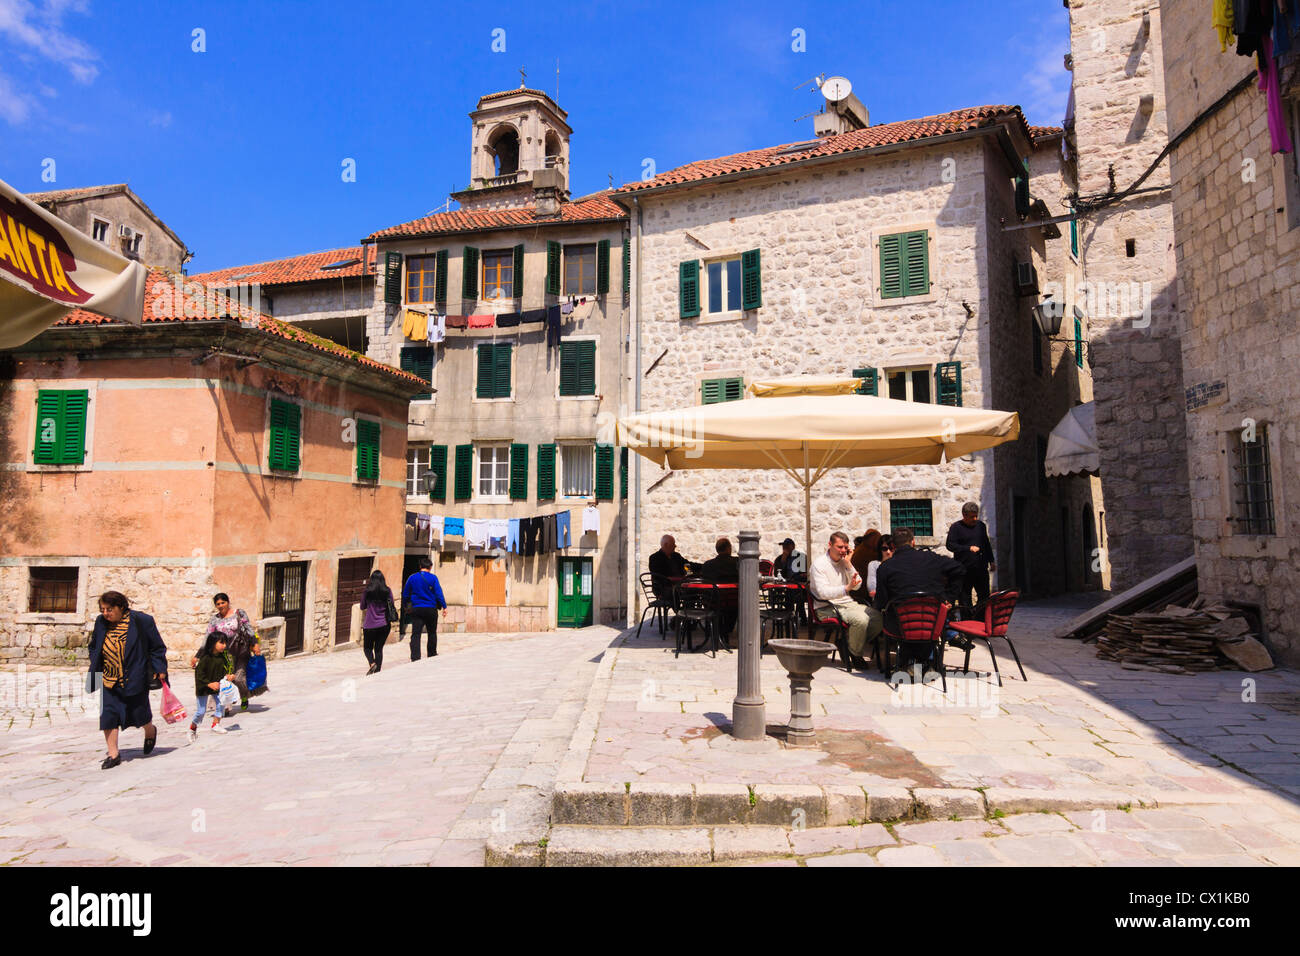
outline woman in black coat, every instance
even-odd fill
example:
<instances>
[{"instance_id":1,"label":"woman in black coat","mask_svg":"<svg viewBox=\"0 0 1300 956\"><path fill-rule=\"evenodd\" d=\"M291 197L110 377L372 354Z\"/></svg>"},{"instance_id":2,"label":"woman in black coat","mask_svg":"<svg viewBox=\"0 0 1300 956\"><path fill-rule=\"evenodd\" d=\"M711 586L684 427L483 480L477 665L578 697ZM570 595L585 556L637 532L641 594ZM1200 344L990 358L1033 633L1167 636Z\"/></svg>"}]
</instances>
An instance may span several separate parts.
<instances>
[{"instance_id":1,"label":"woman in black coat","mask_svg":"<svg viewBox=\"0 0 1300 956\"><path fill-rule=\"evenodd\" d=\"M117 591L106 591L99 599L100 614L96 619L89 649L90 673L99 675L103 689L100 722L107 746L107 756L100 766L104 770L120 764L118 745L119 730L128 727L141 727L145 730L144 755L151 754L156 743L157 730L153 723L149 697L149 685L154 676L166 681L167 671L166 648L151 616L138 611L131 611L126 597Z\"/></svg>"}]
</instances>

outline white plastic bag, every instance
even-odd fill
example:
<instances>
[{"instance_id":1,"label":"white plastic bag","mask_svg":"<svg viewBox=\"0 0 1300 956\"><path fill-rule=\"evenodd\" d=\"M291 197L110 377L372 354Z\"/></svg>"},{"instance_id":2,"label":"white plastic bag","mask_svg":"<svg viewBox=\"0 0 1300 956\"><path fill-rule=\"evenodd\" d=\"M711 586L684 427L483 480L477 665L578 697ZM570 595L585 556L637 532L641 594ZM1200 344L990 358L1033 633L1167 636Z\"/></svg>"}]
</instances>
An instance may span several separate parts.
<instances>
[{"instance_id":1,"label":"white plastic bag","mask_svg":"<svg viewBox=\"0 0 1300 956\"><path fill-rule=\"evenodd\" d=\"M228 711L235 707L237 707L240 701L240 692L237 686L227 679L223 679L220 684L217 693L218 699L224 710Z\"/></svg>"}]
</instances>

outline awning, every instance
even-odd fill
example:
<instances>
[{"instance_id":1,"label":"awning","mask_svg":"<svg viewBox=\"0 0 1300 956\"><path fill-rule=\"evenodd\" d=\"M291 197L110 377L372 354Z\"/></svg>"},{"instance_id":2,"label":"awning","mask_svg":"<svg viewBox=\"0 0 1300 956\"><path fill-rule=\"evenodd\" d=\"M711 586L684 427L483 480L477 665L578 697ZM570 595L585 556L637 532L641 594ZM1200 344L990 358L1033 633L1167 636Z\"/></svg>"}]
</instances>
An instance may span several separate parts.
<instances>
[{"instance_id":1,"label":"awning","mask_svg":"<svg viewBox=\"0 0 1300 956\"><path fill-rule=\"evenodd\" d=\"M747 389L754 397L782 397L796 395L842 395L853 394L862 383L861 379L842 376L792 376L751 382Z\"/></svg>"},{"instance_id":2,"label":"awning","mask_svg":"<svg viewBox=\"0 0 1300 956\"><path fill-rule=\"evenodd\" d=\"M140 263L127 259L38 206L0 180L0 348L12 348L29 341L74 309L83 308L136 325L142 324L147 270Z\"/></svg>"},{"instance_id":3,"label":"awning","mask_svg":"<svg viewBox=\"0 0 1300 956\"><path fill-rule=\"evenodd\" d=\"M1097 473L1099 469L1099 448L1096 440L1095 405L1091 402L1073 407L1050 434L1045 462L1045 474L1049 477L1063 476L1074 473Z\"/></svg>"}]
</instances>

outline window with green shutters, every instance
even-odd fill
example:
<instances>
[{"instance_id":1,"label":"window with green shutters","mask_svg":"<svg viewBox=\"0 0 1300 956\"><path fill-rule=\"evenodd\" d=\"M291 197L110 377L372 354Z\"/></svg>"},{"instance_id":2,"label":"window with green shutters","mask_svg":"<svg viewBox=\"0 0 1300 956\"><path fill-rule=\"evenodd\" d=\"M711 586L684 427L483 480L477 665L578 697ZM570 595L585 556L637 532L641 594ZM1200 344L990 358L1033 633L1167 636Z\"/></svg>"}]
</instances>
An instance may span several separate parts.
<instances>
[{"instance_id":1,"label":"window with green shutters","mask_svg":"<svg viewBox=\"0 0 1300 956\"><path fill-rule=\"evenodd\" d=\"M928 253L928 231L921 230L882 236L880 240L880 293L882 298L899 298L927 294L930 288Z\"/></svg>"},{"instance_id":2,"label":"window with green shutters","mask_svg":"<svg viewBox=\"0 0 1300 956\"><path fill-rule=\"evenodd\" d=\"M631 269L631 258L630 239L626 235L623 239L622 254L622 290L626 298L630 291Z\"/></svg>"},{"instance_id":3,"label":"window with green shutters","mask_svg":"<svg viewBox=\"0 0 1300 956\"><path fill-rule=\"evenodd\" d=\"M524 246L521 242L513 247L513 288L514 298L522 298L524 291Z\"/></svg>"},{"instance_id":4,"label":"window with green shutters","mask_svg":"<svg viewBox=\"0 0 1300 956\"><path fill-rule=\"evenodd\" d=\"M482 399L511 398L511 343L493 343L481 344L477 347L477 374L476 397Z\"/></svg>"},{"instance_id":5,"label":"window with green shutters","mask_svg":"<svg viewBox=\"0 0 1300 956\"><path fill-rule=\"evenodd\" d=\"M760 250L756 249L742 253L741 259L742 277L742 309L747 311L760 308L762 304L761 285L761 261Z\"/></svg>"},{"instance_id":6,"label":"window with green shutters","mask_svg":"<svg viewBox=\"0 0 1300 956\"><path fill-rule=\"evenodd\" d=\"M562 244L554 241L547 241L546 246L547 266L545 292L550 295L559 295L561 290L562 274Z\"/></svg>"},{"instance_id":7,"label":"window with green shutters","mask_svg":"<svg viewBox=\"0 0 1300 956\"><path fill-rule=\"evenodd\" d=\"M597 444L595 448L596 452L596 470L595 497L599 500L612 500L614 492L614 449L612 445Z\"/></svg>"},{"instance_id":8,"label":"window with green shutters","mask_svg":"<svg viewBox=\"0 0 1300 956\"><path fill-rule=\"evenodd\" d=\"M852 375L861 380L856 391L858 395L878 395L878 379L877 368L859 368L853 370Z\"/></svg>"},{"instance_id":9,"label":"window with green shutters","mask_svg":"<svg viewBox=\"0 0 1300 956\"><path fill-rule=\"evenodd\" d=\"M400 353L400 368L404 371L410 372L431 383L435 356L433 347L427 346L404 346ZM427 401L432 399L432 390L412 396L412 401Z\"/></svg>"},{"instance_id":10,"label":"window with green shutters","mask_svg":"<svg viewBox=\"0 0 1300 956\"><path fill-rule=\"evenodd\" d=\"M88 390L39 390L37 396L37 412L34 448L34 462L38 464L84 464L88 401Z\"/></svg>"},{"instance_id":11,"label":"window with green shutters","mask_svg":"<svg viewBox=\"0 0 1300 956\"><path fill-rule=\"evenodd\" d=\"M529 445L522 443L515 443L510 445L509 458L509 497L513 500L526 500L528 496L527 483L528 477Z\"/></svg>"},{"instance_id":12,"label":"window with green shutters","mask_svg":"<svg viewBox=\"0 0 1300 956\"><path fill-rule=\"evenodd\" d=\"M1074 320L1074 341L1075 363L1078 368L1082 368L1084 363L1082 322L1077 316Z\"/></svg>"},{"instance_id":13,"label":"window with green shutters","mask_svg":"<svg viewBox=\"0 0 1300 956\"><path fill-rule=\"evenodd\" d=\"M560 361L559 365L560 383L559 394L564 397L575 396L595 396L595 352L596 342L592 340L562 342L560 346Z\"/></svg>"},{"instance_id":14,"label":"window with green shutters","mask_svg":"<svg viewBox=\"0 0 1300 956\"><path fill-rule=\"evenodd\" d=\"M401 253L393 252L387 252L385 256L384 287L384 300L386 304L400 305L403 300L402 275L403 257Z\"/></svg>"},{"instance_id":15,"label":"window with green shutters","mask_svg":"<svg viewBox=\"0 0 1300 956\"><path fill-rule=\"evenodd\" d=\"M439 250L435 256L435 302L445 304L447 298L448 268L449 255L448 250Z\"/></svg>"},{"instance_id":16,"label":"window with green shutters","mask_svg":"<svg viewBox=\"0 0 1300 956\"><path fill-rule=\"evenodd\" d=\"M462 277L462 300L476 301L478 297L479 259L479 249L467 246L463 248Z\"/></svg>"},{"instance_id":17,"label":"window with green shutters","mask_svg":"<svg viewBox=\"0 0 1300 956\"><path fill-rule=\"evenodd\" d=\"M606 239L597 241L596 274L596 295L609 293L610 275L610 241Z\"/></svg>"},{"instance_id":18,"label":"window with green shutters","mask_svg":"<svg viewBox=\"0 0 1300 956\"><path fill-rule=\"evenodd\" d=\"M942 405L957 406L962 406L962 389L961 362L945 362L936 364L935 376L937 403Z\"/></svg>"},{"instance_id":19,"label":"window with green shutters","mask_svg":"<svg viewBox=\"0 0 1300 956\"><path fill-rule=\"evenodd\" d=\"M690 260L681 262L679 266L679 313L681 318L691 318L700 316L699 271L699 260Z\"/></svg>"},{"instance_id":20,"label":"window with green shutters","mask_svg":"<svg viewBox=\"0 0 1300 956\"><path fill-rule=\"evenodd\" d=\"M447 445L432 445L430 449L429 463L430 473L434 478L430 490L430 498L434 501L445 501L447 493L447 471L448 449Z\"/></svg>"},{"instance_id":21,"label":"window with green shutters","mask_svg":"<svg viewBox=\"0 0 1300 956\"><path fill-rule=\"evenodd\" d=\"M358 418L357 423L357 472L356 477L360 480L379 480L380 441L381 429L379 422Z\"/></svg>"},{"instance_id":22,"label":"window with green shutters","mask_svg":"<svg viewBox=\"0 0 1300 956\"><path fill-rule=\"evenodd\" d=\"M469 500L472 496L473 484L472 480L474 459L473 444L456 445L455 454L454 496L456 501Z\"/></svg>"},{"instance_id":23,"label":"window with green shutters","mask_svg":"<svg viewBox=\"0 0 1300 956\"><path fill-rule=\"evenodd\" d=\"M1079 251L1079 242L1078 223L1077 219L1070 219L1070 243L1071 253L1077 260Z\"/></svg>"},{"instance_id":24,"label":"window with green shutters","mask_svg":"<svg viewBox=\"0 0 1300 956\"><path fill-rule=\"evenodd\" d=\"M626 501L628 492L629 454L629 450L626 446L620 450L620 498Z\"/></svg>"},{"instance_id":25,"label":"window with green shutters","mask_svg":"<svg viewBox=\"0 0 1300 956\"><path fill-rule=\"evenodd\" d=\"M742 378L727 378L723 379L706 380L701 383L701 404L706 405L743 399L744 382Z\"/></svg>"},{"instance_id":26,"label":"window with green shutters","mask_svg":"<svg viewBox=\"0 0 1300 956\"><path fill-rule=\"evenodd\" d=\"M538 444L537 457L537 500L550 500L555 498L556 490L555 474L556 444Z\"/></svg>"},{"instance_id":27,"label":"window with green shutters","mask_svg":"<svg viewBox=\"0 0 1300 956\"><path fill-rule=\"evenodd\" d=\"M889 503L890 507L890 534L903 527L911 528L916 537L933 537L933 502L928 499L891 499Z\"/></svg>"},{"instance_id":28,"label":"window with green shutters","mask_svg":"<svg viewBox=\"0 0 1300 956\"><path fill-rule=\"evenodd\" d=\"M301 409L297 404L276 399L270 399L270 420L268 465L273 470L298 472L300 464L300 421Z\"/></svg>"}]
</instances>

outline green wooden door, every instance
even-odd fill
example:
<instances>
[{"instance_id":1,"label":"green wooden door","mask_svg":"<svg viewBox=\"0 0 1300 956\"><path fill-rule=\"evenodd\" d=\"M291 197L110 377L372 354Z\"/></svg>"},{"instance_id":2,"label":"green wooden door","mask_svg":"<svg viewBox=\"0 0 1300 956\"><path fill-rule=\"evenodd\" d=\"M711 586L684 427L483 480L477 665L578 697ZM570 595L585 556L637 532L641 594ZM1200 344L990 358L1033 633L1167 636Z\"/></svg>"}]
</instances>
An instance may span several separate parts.
<instances>
[{"instance_id":1,"label":"green wooden door","mask_svg":"<svg viewBox=\"0 0 1300 956\"><path fill-rule=\"evenodd\" d=\"M562 627L583 627L592 624L593 594L593 563L591 558L577 557L559 557L558 562L558 595L557 626Z\"/></svg>"}]
</instances>

